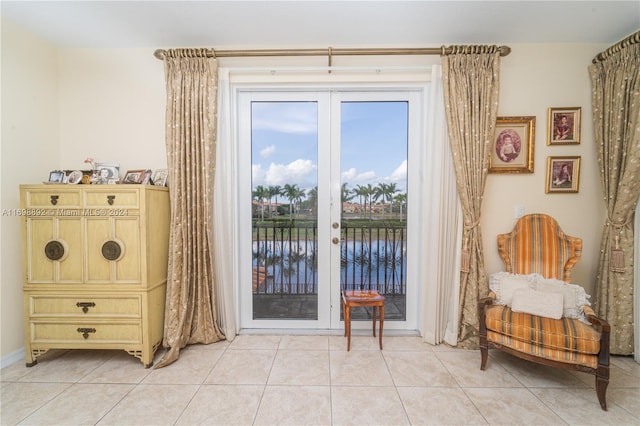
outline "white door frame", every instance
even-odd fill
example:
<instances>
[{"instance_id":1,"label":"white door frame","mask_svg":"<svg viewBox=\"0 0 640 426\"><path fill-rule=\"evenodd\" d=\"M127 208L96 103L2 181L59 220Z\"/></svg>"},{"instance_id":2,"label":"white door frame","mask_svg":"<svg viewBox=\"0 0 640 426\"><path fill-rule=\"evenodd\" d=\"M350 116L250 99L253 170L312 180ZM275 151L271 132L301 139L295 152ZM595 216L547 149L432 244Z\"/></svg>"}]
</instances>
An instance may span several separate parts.
<instances>
[{"instance_id":1,"label":"white door frame","mask_svg":"<svg viewBox=\"0 0 640 426\"><path fill-rule=\"evenodd\" d=\"M408 191L413 195L408 205L407 220L409 225L417 231L407 232L407 308L405 321L385 321L385 330L415 330L419 328L419 304L422 299L420 256L422 251L420 210L422 189L422 172L419 160L412 164L411 159L419 159L423 157L424 123L424 84L383 84L379 85L354 85L334 87L323 86L279 87L265 86L235 87L236 110L237 157L235 162L237 169L237 199L238 211L236 227L239 240L237 283L251 282L251 269L245 266L251 264L251 251L246 249L246 241L250 241L251 223L251 210L248 206L251 199L251 164L245 160L251 157L251 140L250 129L239 124L246 121L246 103L250 100L314 100L332 96L338 103L342 100L363 100L368 96L370 101L397 100L409 100ZM239 329L341 329L344 324L340 321L339 268L331 269L329 263L336 261L331 257L319 258L320 265L318 279L318 295L319 303L318 320L252 320L251 286L238 287ZM318 181L332 181L331 193L319 187L317 203L331 206L330 213L318 216L318 229L331 229L331 219L341 215L340 181L339 146L339 126L324 127L320 124L328 113L319 103L318 108L319 117L318 138L319 144L332 142L329 150L318 150ZM318 232L318 244L330 248L334 232ZM330 120L339 120L340 113L333 103ZM371 327L368 323L353 323L353 329ZM330 289L321 283L331 280L337 289ZM329 270L337 271L337 278L325 276ZM325 134L329 128L338 135Z\"/></svg>"}]
</instances>

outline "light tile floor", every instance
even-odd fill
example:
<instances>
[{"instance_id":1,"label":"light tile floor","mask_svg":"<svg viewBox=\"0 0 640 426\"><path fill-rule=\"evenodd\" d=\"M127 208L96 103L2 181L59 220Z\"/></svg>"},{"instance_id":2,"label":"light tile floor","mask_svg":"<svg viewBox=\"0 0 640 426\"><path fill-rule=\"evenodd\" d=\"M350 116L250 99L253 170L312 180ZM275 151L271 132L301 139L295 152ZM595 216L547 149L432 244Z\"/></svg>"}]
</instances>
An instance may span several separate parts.
<instances>
[{"instance_id":1,"label":"light tile floor","mask_svg":"<svg viewBox=\"0 0 640 426\"><path fill-rule=\"evenodd\" d=\"M609 411L601 411L594 389L594 376L550 368L526 362L492 350L486 371L479 371L480 352L426 344L419 337L384 336L384 351L377 350L377 340L369 336L352 336L352 351L346 353L346 342L343 336L239 335L233 342L188 346L177 362L163 369L145 369L139 361L122 351L50 351L31 369L18 362L0 370L1 425L215 425L401 425L405 424L584 425L640 425L640 366L630 357L613 357L607 398Z\"/></svg>"}]
</instances>

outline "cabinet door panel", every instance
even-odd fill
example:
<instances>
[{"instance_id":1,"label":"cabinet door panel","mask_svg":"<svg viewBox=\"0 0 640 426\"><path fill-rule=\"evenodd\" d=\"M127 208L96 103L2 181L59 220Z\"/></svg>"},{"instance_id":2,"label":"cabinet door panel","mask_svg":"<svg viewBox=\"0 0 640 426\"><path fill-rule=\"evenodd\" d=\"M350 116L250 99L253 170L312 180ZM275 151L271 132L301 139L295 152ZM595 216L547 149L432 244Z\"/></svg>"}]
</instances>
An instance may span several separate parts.
<instances>
[{"instance_id":1,"label":"cabinet door panel","mask_svg":"<svg viewBox=\"0 0 640 426\"><path fill-rule=\"evenodd\" d=\"M76 218L28 217L27 222L28 241L27 254L27 272L29 282L48 282L77 283L82 282L82 261L83 257L82 234L81 222ZM62 250L53 254L60 255L59 259L53 260L46 255L46 246L52 242L59 243Z\"/></svg>"},{"instance_id":2,"label":"cabinet door panel","mask_svg":"<svg viewBox=\"0 0 640 426\"><path fill-rule=\"evenodd\" d=\"M92 282L109 282L111 279L111 262L103 257L102 252L102 246L108 240L112 234L111 229L111 220L107 217L102 217L98 218L86 218L86 250L87 256L86 261L87 281Z\"/></svg>"},{"instance_id":3,"label":"cabinet door panel","mask_svg":"<svg viewBox=\"0 0 640 426\"><path fill-rule=\"evenodd\" d=\"M48 259L45 254L45 247L48 242L54 239L54 219L49 217L29 217L27 220L27 278L28 282L54 282L54 262Z\"/></svg>"},{"instance_id":4,"label":"cabinet door panel","mask_svg":"<svg viewBox=\"0 0 640 426\"><path fill-rule=\"evenodd\" d=\"M124 252L120 260L115 262L115 281L140 282L141 280L140 255L140 240L139 219L136 215L131 217L121 217L113 218L115 231L115 238L123 243L124 247Z\"/></svg>"},{"instance_id":5,"label":"cabinet door panel","mask_svg":"<svg viewBox=\"0 0 640 426\"><path fill-rule=\"evenodd\" d=\"M122 217L87 218L87 271L88 281L101 282L116 282L137 283L141 282L140 257L140 241L139 218L135 216L126 216ZM115 260L108 260L103 256L102 247L108 241L115 241L122 251L120 256Z\"/></svg>"},{"instance_id":6,"label":"cabinet door panel","mask_svg":"<svg viewBox=\"0 0 640 426\"><path fill-rule=\"evenodd\" d=\"M68 251L68 255L58 263L58 276L56 281L69 283L74 282L82 282L83 277L82 274L83 251L82 236L82 226L81 221L76 218L63 218L57 220L58 234L58 238L66 242Z\"/></svg>"}]
</instances>

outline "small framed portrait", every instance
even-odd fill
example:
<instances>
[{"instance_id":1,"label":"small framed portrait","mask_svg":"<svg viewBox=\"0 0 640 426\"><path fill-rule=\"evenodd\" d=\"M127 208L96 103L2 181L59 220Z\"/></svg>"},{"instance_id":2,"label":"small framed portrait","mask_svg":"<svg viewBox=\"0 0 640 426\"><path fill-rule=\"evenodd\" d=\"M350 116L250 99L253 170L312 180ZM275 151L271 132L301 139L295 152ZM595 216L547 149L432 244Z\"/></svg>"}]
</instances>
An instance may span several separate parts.
<instances>
[{"instance_id":1,"label":"small framed portrait","mask_svg":"<svg viewBox=\"0 0 640 426\"><path fill-rule=\"evenodd\" d=\"M154 170L151 179L153 185L160 186L167 186L168 169L158 169Z\"/></svg>"},{"instance_id":2,"label":"small framed portrait","mask_svg":"<svg viewBox=\"0 0 640 426\"><path fill-rule=\"evenodd\" d=\"M144 172L140 183L145 185L150 184L151 181L152 171L151 169L146 169Z\"/></svg>"},{"instance_id":3,"label":"small framed portrait","mask_svg":"<svg viewBox=\"0 0 640 426\"><path fill-rule=\"evenodd\" d=\"M493 142L491 148L489 167L489 173L533 173L534 169L535 116L520 116L518 117L498 117Z\"/></svg>"},{"instance_id":4,"label":"small framed portrait","mask_svg":"<svg viewBox=\"0 0 640 426\"><path fill-rule=\"evenodd\" d=\"M138 184L142 183L143 178L146 171L145 169L142 169L138 170L128 170L125 175L123 182L125 184Z\"/></svg>"},{"instance_id":5,"label":"small framed portrait","mask_svg":"<svg viewBox=\"0 0 640 426\"><path fill-rule=\"evenodd\" d=\"M70 172L67 176L67 183L70 184L78 184L82 182L83 176L83 172L79 170L75 170Z\"/></svg>"},{"instance_id":6,"label":"small framed portrait","mask_svg":"<svg viewBox=\"0 0 640 426\"><path fill-rule=\"evenodd\" d=\"M579 189L580 167L580 156L550 156L547 160L547 172L545 193L577 193Z\"/></svg>"},{"instance_id":7,"label":"small framed portrait","mask_svg":"<svg viewBox=\"0 0 640 426\"><path fill-rule=\"evenodd\" d=\"M62 170L55 170L50 172L48 183L65 183L66 173Z\"/></svg>"},{"instance_id":8,"label":"small framed portrait","mask_svg":"<svg viewBox=\"0 0 640 426\"><path fill-rule=\"evenodd\" d=\"M547 145L559 145L580 144L581 109L581 107L571 107L567 108L548 108L548 123Z\"/></svg>"},{"instance_id":9,"label":"small framed portrait","mask_svg":"<svg viewBox=\"0 0 640 426\"><path fill-rule=\"evenodd\" d=\"M113 184L119 182L119 164L109 163L96 163L96 167L95 172L92 183L97 184Z\"/></svg>"}]
</instances>

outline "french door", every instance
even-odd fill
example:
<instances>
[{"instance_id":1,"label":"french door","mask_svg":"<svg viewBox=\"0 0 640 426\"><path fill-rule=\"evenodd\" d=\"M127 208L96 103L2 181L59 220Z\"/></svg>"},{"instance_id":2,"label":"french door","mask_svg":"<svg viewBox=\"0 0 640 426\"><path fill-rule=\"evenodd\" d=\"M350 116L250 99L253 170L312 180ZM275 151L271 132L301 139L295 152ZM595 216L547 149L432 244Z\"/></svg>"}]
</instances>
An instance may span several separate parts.
<instances>
[{"instance_id":1,"label":"french door","mask_svg":"<svg viewBox=\"0 0 640 426\"><path fill-rule=\"evenodd\" d=\"M419 200L409 196L410 180L416 180L418 166L408 161L419 134L419 90L356 91L352 90L287 91L261 91L238 92L239 179L240 265L240 320L242 328L281 328L336 329L343 327L340 309L340 290L345 289L377 290L386 297L386 328L416 329L417 289L412 284L410 265L416 255L412 253L411 222L408 207ZM365 325L354 322L353 328L369 327L368 311L354 312L354 319L367 320Z\"/></svg>"}]
</instances>

